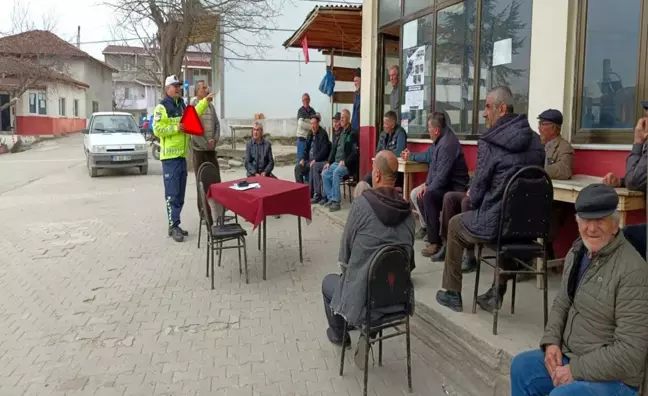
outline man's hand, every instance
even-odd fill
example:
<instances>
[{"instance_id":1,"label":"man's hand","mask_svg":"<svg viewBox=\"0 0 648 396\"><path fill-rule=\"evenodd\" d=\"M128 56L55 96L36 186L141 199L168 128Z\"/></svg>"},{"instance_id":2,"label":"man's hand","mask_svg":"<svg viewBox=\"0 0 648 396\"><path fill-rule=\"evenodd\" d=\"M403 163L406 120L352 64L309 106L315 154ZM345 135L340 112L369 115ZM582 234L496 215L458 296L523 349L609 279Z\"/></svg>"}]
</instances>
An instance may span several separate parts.
<instances>
[{"instance_id":1,"label":"man's hand","mask_svg":"<svg viewBox=\"0 0 648 396\"><path fill-rule=\"evenodd\" d=\"M619 178L613 173L608 173L603 177L602 182L603 183L613 187L617 188L621 186L621 182Z\"/></svg>"},{"instance_id":2,"label":"man's hand","mask_svg":"<svg viewBox=\"0 0 648 396\"><path fill-rule=\"evenodd\" d=\"M312 167L315 162L315 160L311 160L309 164L309 167Z\"/></svg>"},{"instance_id":3,"label":"man's hand","mask_svg":"<svg viewBox=\"0 0 648 396\"><path fill-rule=\"evenodd\" d=\"M259 174L260 176L265 177L267 176L267 172L263 172Z\"/></svg>"},{"instance_id":4,"label":"man's hand","mask_svg":"<svg viewBox=\"0 0 648 396\"><path fill-rule=\"evenodd\" d=\"M208 139L208 149L212 150L213 149L215 148L215 141L214 139L210 139L209 141Z\"/></svg>"},{"instance_id":5,"label":"man's hand","mask_svg":"<svg viewBox=\"0 0 648 396\"><path fill-rule=\"evenodd\" d=\"M410 156L410 151L408 149L404 149L401 153L401 158L406 161L408 161Z\"/></svg>"},{"instance_id":6,"label":"man's hand","mask_svg":"<svg viewBox=\"0 0 648 396\"><path fill-rule=\"evenodd\" d=\"M562 366L562 353L560 349L557 345L548 345L545 349L545 358L544 360L545 366L553 379L554 373L555 375L556 368Z\"/></svg>"},{"instance_id":7,"label":"man's hand","mask_svg":"<svg viewBox=\"0 0 648 396\"><path fill-rule=\"evenodd\" d=\"M299 166L303 166L305 165L305 161L303 158L302 160L300 160L299 164L301 165Z\"/></svg>"},{"instance_id":8,"label":"man's hand","mask_svg":"<svg viewBox=\"0 0 648 396\"><path fill-rule=\"evenodd\" d=\"M645 143L648 138L648 116L643 118L639 119L636 125L634 132L634 144L641 144Z\"/></svg>"},{"instance_id":9,"label":"man's hand","mask_svg":"<svg viewBox=\"0 0 648 396\"><path fill-rule=\"evenodd\" d=\"M323 168L323 170L325 170L329 168L330 164L328 163L326 163Z\"/></svg>"},{"instance_id":10,"label":"man's hand","mask_svg":"<svg viewBox=\"0 0 648 396\"><path fill-rule=\"evenodd\" d=\"M340 161L339 164L339 166L344 167L345 166L345 162L344 161Z\"/></svg>"},{"instance_id":11,"label":"man's hand","mask_svg":"<svg viewBox=\"0 0 648 396\"><path fill-rule=\"evenodd\" d=\"M553 383L555 387L572 383L574 380L569 364L564 366L556 367L554 374L552 376Z\"/></svg>"},{"instance_id":12,"label":"man's hand","mask_svg":"<svg viewBox=\"0 0 648 396\"><path fill-rule=\"evenodd\" d=\"M422 199L423 196L425 192L426 186L424 186L418 191L417 195L417 199Z\"/></svg>"},{"instance_id":13,"label":"man's hand","mask_svg":"<svg viewBox=\"0 0 648 396\"><path fill-rule=\"evenodd\" d=\"M466 197L470 197L470 190L469 188L466 192Z\"/></svg>"},{"instance_id":14,"label":"man's hand","mask_svg":"<svg viewBox=\"0 0 648 396\"><path fill-rule=\"evenodd\" d=\"M179 123L178 126L178 131L184 132L185 130L185 128L183 124L181 123Z\"/></svg>"},{"instance_id":15,"label":"man's hand","mask_svg":"<svg viewBox=\"0 0 648 396\"><path fill-rule=\"evenodd\" d=\"M214 97L214 93L209 93L211 94L208 94L205 98L208 102L212 102Z\"/></svg>"}]
</instances>

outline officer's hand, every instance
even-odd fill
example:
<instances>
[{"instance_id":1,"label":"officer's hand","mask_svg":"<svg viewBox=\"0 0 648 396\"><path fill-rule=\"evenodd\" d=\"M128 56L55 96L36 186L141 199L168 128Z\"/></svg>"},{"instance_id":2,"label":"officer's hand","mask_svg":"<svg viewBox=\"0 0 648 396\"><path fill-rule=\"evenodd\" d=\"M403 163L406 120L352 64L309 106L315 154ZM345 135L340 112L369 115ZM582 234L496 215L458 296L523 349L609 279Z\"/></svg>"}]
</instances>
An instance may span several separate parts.
<instances>
[{"instance_id":1,"label":"officer's hand","mask_svg":"<svg viewBox=\"0 0 648 396\"><path fill-rule=\"evenodd\" d=\"M212 93L208 94L205 98L206 100L210 102L212 101L214 97L214 93Z\"/></svg>"},{"instance_id":2,"label":"officer's hand","mask_svg":"<svg viewBox=\"0 0 648 396\"><path fill-rule=\"evenodd\" d=\"M178 131L184 132L185 130L185 128L183 124L181 123L179 123L178 126Z\"/></svg>"}]
</instances>

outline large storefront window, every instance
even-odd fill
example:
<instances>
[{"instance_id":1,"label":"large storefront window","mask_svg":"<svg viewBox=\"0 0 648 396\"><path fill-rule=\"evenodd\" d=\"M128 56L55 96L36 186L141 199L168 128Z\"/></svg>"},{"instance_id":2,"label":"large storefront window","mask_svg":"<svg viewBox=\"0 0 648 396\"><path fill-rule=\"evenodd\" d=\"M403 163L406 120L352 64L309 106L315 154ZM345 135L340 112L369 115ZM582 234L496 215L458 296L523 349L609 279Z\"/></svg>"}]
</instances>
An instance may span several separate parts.
<instances>
[{"instance_id":1,"label":"large storefront window","mask_svg":"<svg viewBox=\"0 0 648 396\"><path fill-rule=\"evenodd\" d=\"M403 99L404 107L401 112L401 124L411 137L425 137L427 133L427 119L432 96L431 67L433 56L433 49L432 44L434 21L432 14L409 22L403 26L402 41L403 52L402 57L402 85L404 89Z\"/></svg>"},{"instance_id":2,"label":"large storefront window","mask_svg":"<svg viewBox=\"0 0 648 396\"><path fill-rule=\"evenodd\" d=\"M401 15L401 8L400 1L396 0L379 0L378 6L379 8L378 18L379 22L379 27L389 23L399 19Z\"/></svg>"},{"instance_id":3,"label":"large storefront window","mask_svg":"<svg viewBox=\"0 0 648 396\"><path fill-rule=\"evenodd\" d=\"M581 46L578 57L580 61L576 96L577 100L577 132L573 140L581 142L631 143L631 131L638 117L639 101L643 99L637 89L641 84L640 75L644 75L639 68L642 15L642 0L627 0L616 3L612 7L606 0L588 0L580 9L579 39ZM643 21L644 26L648 21Z\"/></svg>"}]
</instances>

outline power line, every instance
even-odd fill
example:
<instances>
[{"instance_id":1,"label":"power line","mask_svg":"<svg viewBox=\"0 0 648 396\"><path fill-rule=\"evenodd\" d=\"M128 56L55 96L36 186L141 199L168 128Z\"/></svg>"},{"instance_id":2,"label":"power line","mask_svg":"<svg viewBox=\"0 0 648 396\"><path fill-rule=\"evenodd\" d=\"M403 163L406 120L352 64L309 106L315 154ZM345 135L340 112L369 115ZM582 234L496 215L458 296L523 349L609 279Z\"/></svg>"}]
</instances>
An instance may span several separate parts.
<instances>
[{"instance_id":1,"label":"power line","mask_svg":"<svg viewBox=\"0 0 648 396\"><path fill-rule=\"evenodd\" d=\"M225 60L232 61L238 61L261 62L280 62L293 63L297 62L302 64L303 60L279 59L274 59L252 58L234 58L224 57ZM309 63L326 63L326 61L322 60L317 60L313 61L309 61Z\"/></svg>"}]
</instances>

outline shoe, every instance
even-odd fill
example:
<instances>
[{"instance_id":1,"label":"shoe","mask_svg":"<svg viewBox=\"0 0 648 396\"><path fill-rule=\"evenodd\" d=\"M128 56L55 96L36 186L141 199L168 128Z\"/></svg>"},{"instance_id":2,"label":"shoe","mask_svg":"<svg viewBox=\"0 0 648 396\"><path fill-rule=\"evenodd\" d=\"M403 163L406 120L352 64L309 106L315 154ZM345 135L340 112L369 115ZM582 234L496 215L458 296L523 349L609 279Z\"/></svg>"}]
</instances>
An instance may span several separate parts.
<instances>
[{"instance_id":1,"label":"shoe","mask_svg":"<svg viewBox=\"0 0 648 396\"><path fill-rule=\"evenodd\" d=\"M321 205L325 207L331 206L329 205L333 202L331 201L330 201L325 198L324 198L318 203Z\"/></svg>"},{"instance_id":2,"label":"shoe","mask_svg":"<svg viewBox=\"0 0 648 396\"><path fill-rule=\"evenodd\" d=\"M427 230L424 228L422 228L418 230L415 235L415 238L421 240L427 237Z\"/></svg>"},{"instance_id":3,"label":"shoe","mask_svg":"<svg viewBox=\"0 0 648 396\"><path fill-rule=\"evenodd\" d=\"M491 286L491 288L485 293L481 295L476 298L476 303L484 310L492 314L495 309L501 309L503 300L506 290L505 284L504 287L500 287L499 298L496 302L496 297L495 286Z\"/></svg>"},{"instance_id":4,"label":"shoe","mask_svg":"<svg viewBox=\"0 0 648 396\"><path fill-rule=\"evenodd\" d=\"M366 345L367 341L364 334L360 334L356 348L354 356L354 363L360 370L364 370L365 368ZM375 334L374 334L372 338L375 338ZM370 352L371 350L371 344L370 346Z\"/></svg>"},{"instance_id":5,"label":"shoe","mask_svg":"<svg viewBox=\"0 0 648 396\"><path fill-rule=\"evenodd\" d=\"M178 226L177 228L179 229L183 236L187 236L189 235L188 231L187 231L183 229ZM168 236L172 236L172 233L173 227L170 227L168 230Z\"/></svg>"},{"instance_id":6,"label":"shoe","mask_svg":"<svg viewBox=\"0 0 648 396\"><path fill-rule=\"evenodd\" d=\"M461 293L449 291L439 290L436 295L436 299L439 304L457 312L462 312L463 309Z\"/></svg>"},{"instance_id":7,"label":"shoe","mask_svg":"<svg viewBox=\"0 0 648 396\"><path fill-rule=\"evenodd\" d=\"M436 262L441 262L445 261L446 251L446 247L447 246L443 245L436 254L435 254L430 257L431 261Z\"/></svg>"},{"instance_id":8,"label":"shoe","mask_svg":"<svg viewBox=\"0 0 648 396\"><path fill-rule=\"evenodd\" d=\"M331 201L331 203L329 206L329 212L335 212L341 210L341 207L339 202Z\"/></svg>"},{"instance_id":9,"label":"shoe","mask_svg":"<svg viewBox=\"0 0 648 396\"><path fill-rule=\"evenodd\" d=\"M430 244L420 252L425 257L429 257L433 256L437 254L441 248L439 245L435 244Z\"/></svg>"},{"instance_id":10,"label":"shoe","mask_svg":"<svg viewBox=\"0 0 648 396\"><path fill-rule=\"evenodd\" d=\"M316 204L320 203L323 199L321 196L317 195L315 195L311 200L311 204Z\"/></svg>"},{"instance_id":11,"label":"shoe","mask_svg":"<svg viewBox=\"0 0 648 396\"><path fill-rule=\"evenodd\" d=\"M175 227L171 229L171 236L175 242L183 242L184 240L184 235L181 228L177 227Z\"/></svg>"},{"instance_id":12,"label":"shoe","mask_svg":"<svg viewBox=\"0 0 648 396\"><path fill-rule=\"evenodd\" d=\"M461 267L462 273L470 273L475 271L477 267L477 260L474 256L470 257L469 257L464 253L462 260Z\"/></svg>"},{"instance_id":13,"label":"shoe","mask_svg":"<svg viewBox=\"0 0 648 396\"><path fill-rule=\"evenodd\" d=\"M343 340L342 336L336 331L332 328L328 327L326 333L328 338L330 342L336 345L341 346L344 344L345 349L346 348L350 347L351 343L351 339L347 333Z\"/></svg>"}]
</instances>

